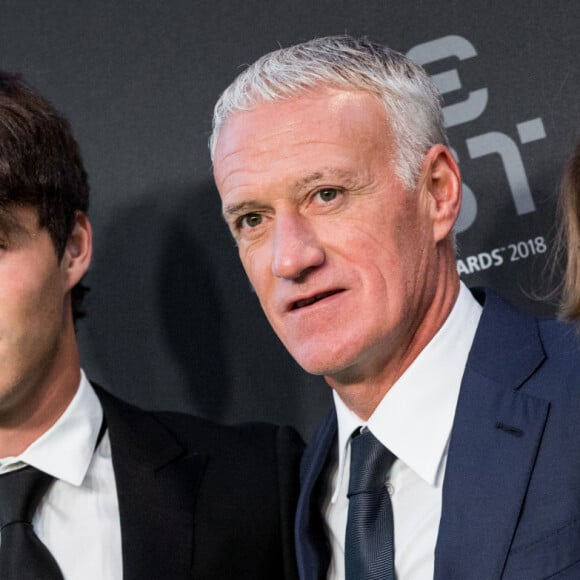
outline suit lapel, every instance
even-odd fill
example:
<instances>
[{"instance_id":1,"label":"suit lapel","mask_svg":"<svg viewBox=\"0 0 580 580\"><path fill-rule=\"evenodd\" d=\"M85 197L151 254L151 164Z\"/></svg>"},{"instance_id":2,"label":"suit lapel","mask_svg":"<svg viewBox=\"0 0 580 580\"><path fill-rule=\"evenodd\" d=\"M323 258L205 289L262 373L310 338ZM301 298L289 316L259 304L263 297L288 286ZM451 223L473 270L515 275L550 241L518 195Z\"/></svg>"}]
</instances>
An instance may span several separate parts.
<instances>
[{"instance_id":1,"label":"suit lapel","mask_svg":"<svg viewBox=\"0 0 580 580\"><path fill-rule=\"evenodd\" d=\"M169 578L176 580L191 578L195 500L206 462L206 456L196 454L187 456L171 434L149 414L121 402L97 388L104 411L110 438L119 505L121 527L124 580L133 580L148 578Z\"/></svg>"},{"instance_id":2,"label":"suit lapel","mask_svg":"<svg viewBox=\"0 0 580 580\"><path fill-rule=\"evenodd\" d=\"M435 580L497 578L501 576L523 504L548 414L549 403L526 394L521 386L545 359L535 319L516 311L492 295L488 296L463 378L450 443L443 492L443 506L435 557Z\"/></svg>"},{"instance_id":3,"label":"suit lapel","mask_svg":"<svg viewBox=\"0 0 580 580\"><path fill-rule=\"evenodd\" d=\"M337 422L334 406L311 439L305 451L301 465L301 487L297 510L295 533L295 539L300 580L323 580L326 576L330 556L322 521L320 504L321 494L326 492L322 475L337 434Z\"/></svg>"}]
</instances>

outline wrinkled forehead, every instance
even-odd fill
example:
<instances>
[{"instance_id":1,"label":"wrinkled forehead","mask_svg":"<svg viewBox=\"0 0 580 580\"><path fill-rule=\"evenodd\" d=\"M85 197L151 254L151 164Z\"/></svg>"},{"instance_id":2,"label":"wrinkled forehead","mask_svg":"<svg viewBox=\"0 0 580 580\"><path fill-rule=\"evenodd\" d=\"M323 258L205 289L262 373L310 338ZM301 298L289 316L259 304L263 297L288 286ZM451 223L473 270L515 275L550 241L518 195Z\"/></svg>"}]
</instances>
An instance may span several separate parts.
<instances>
[{"instance_id":1,"label":"wrinkled forehead","mask_svg":"<svg viewBox=\"0 0 580 580\"><path fill-rule=\"evenodd\" d=\"M378 174L381 169L391 170L396 148L381 104L366 93L359 91L335 91L276 103L267 103L251 111L239 112L228 121L218 142L214 159L214 176L222 201L235 205L249 196L253 198L259 193L281 191L304 191L308 184L328 182L350 185L353 180L366 180L370 174Z\"/></svg>"},{"instance_id":2,"label":"wrinkled forehead","mask_svg":"<svg viewBox=\"0 0 580 580\"><path fill-rule=\"evenodd\" d=\"M347 98L347 96L355 94L376 102L379 106L387 122L387 111L381 95L370 90L337 86L330 84L320 84L313 87L303 88L285 96L269 98L259 97L248 97L248 101L243 108L236 108L224 113L220 120L220 124L216 126L212 138L212 154L215 153L223 132L227 127L240 122L249 122L254 117L253 113L271 109L280 111L280 115L284 115L284 111L294 103L307 102L324 102L328 108L329 112Z\"/></svg>"},{"instance_id":3,"label":"wrinkled forehead","mask_svg":"<svg viewBox=\"0 0 580 580\"><path fill-rule=\"evenodd\" d=\"M262 139L277 140L280 148L286 143L286 139L293 137L295 133L304 129L309 132L312 140L323 138L327 135L332 139L339 131L343 137L349 132L354 136L373 133L376 128L385 134L392 134L391 125L382 102L377 96L367 91L338 89L331 87L322 87L287 99L271 101L260 101L251 109L232 112L222 126L215 143L214 164L225 159L241 147L258 146ZM305 134L301 136L307 142L309 136Z\"/></svg>"}]
</instances>

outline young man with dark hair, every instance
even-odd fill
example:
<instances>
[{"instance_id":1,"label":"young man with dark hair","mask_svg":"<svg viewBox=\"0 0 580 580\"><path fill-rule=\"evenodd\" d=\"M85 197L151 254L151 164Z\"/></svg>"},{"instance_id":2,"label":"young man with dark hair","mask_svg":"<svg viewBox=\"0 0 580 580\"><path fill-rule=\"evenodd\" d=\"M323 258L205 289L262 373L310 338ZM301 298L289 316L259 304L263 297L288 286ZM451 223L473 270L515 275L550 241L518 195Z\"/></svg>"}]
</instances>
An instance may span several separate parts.
<instances>
[{"instance_id":1,"label":"young man with dark hair","mask_svg":"<svg viewBox=\"0 0 580 580\"><path fill-rule=\"evenodd\" d=\"M291 533L300 443L294 430L263 425L223 427L182 414L145 412L121 401L89 382L81 369L74 325L85 291L81 283L91 261L92 233L88 217L89 187L77 145L66 122L51 105L16 76L0 73L0 576L4 579L79 579L83 580L165 578L169 579L294 578L295 570Z\"/></svg>"}]
</instances>

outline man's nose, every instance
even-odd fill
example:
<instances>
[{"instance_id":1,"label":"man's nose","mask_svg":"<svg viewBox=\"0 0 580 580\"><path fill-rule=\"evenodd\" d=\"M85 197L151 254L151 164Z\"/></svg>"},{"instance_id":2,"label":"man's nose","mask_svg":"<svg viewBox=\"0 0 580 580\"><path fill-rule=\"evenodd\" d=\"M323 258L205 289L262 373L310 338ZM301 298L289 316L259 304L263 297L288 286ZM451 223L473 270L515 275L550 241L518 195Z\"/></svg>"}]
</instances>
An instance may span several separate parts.
<instances>
[{"instance_id":1,"label":"man's nose","mask_svg":"<svg viewBox=\"0 0 580 580\"><path fill-rule=\"evenodd\" d=\"M325 259L325 253L313 226L306 217L293 213L281 213L276 215L274 238L274 252L272 266L272 270L275 276L281 278L295 280L305 275L306 272L323 264Z\"/></svg>"}]
</instances>

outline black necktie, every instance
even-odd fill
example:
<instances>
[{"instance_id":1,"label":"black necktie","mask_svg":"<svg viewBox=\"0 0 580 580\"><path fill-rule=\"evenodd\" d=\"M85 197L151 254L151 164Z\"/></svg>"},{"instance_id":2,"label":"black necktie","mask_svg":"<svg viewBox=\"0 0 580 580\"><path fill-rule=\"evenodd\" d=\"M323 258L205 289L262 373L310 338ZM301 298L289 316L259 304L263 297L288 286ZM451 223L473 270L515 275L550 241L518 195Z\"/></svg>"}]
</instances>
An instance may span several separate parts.
<instances>
[{"instance_id":1,"label":"black necktie","mask_svg":"<svg viewBox=\"0 0 580 580\"><path fill-rule=\"evenodd\" d=\"M39 502L53 480L51 476L30 467L0 475L0 579L5 580L64 580L57 563L46 547L40 540L32 528L31 520Z\"/></svg>"},{"instance_id":2,"label":"black necktie","mask_svg":"<svg viewBox=\"0 0 580 580\"><path fill-rule=\"evenodd\" d=\"M348 497L349 503L345 547L345 562L346 580L394 580L394 553L392 505L385 484L386 475L396 457L376 439L370 431L366 430L351 440L351 462Z\"/></svg>"}]
</instances>

